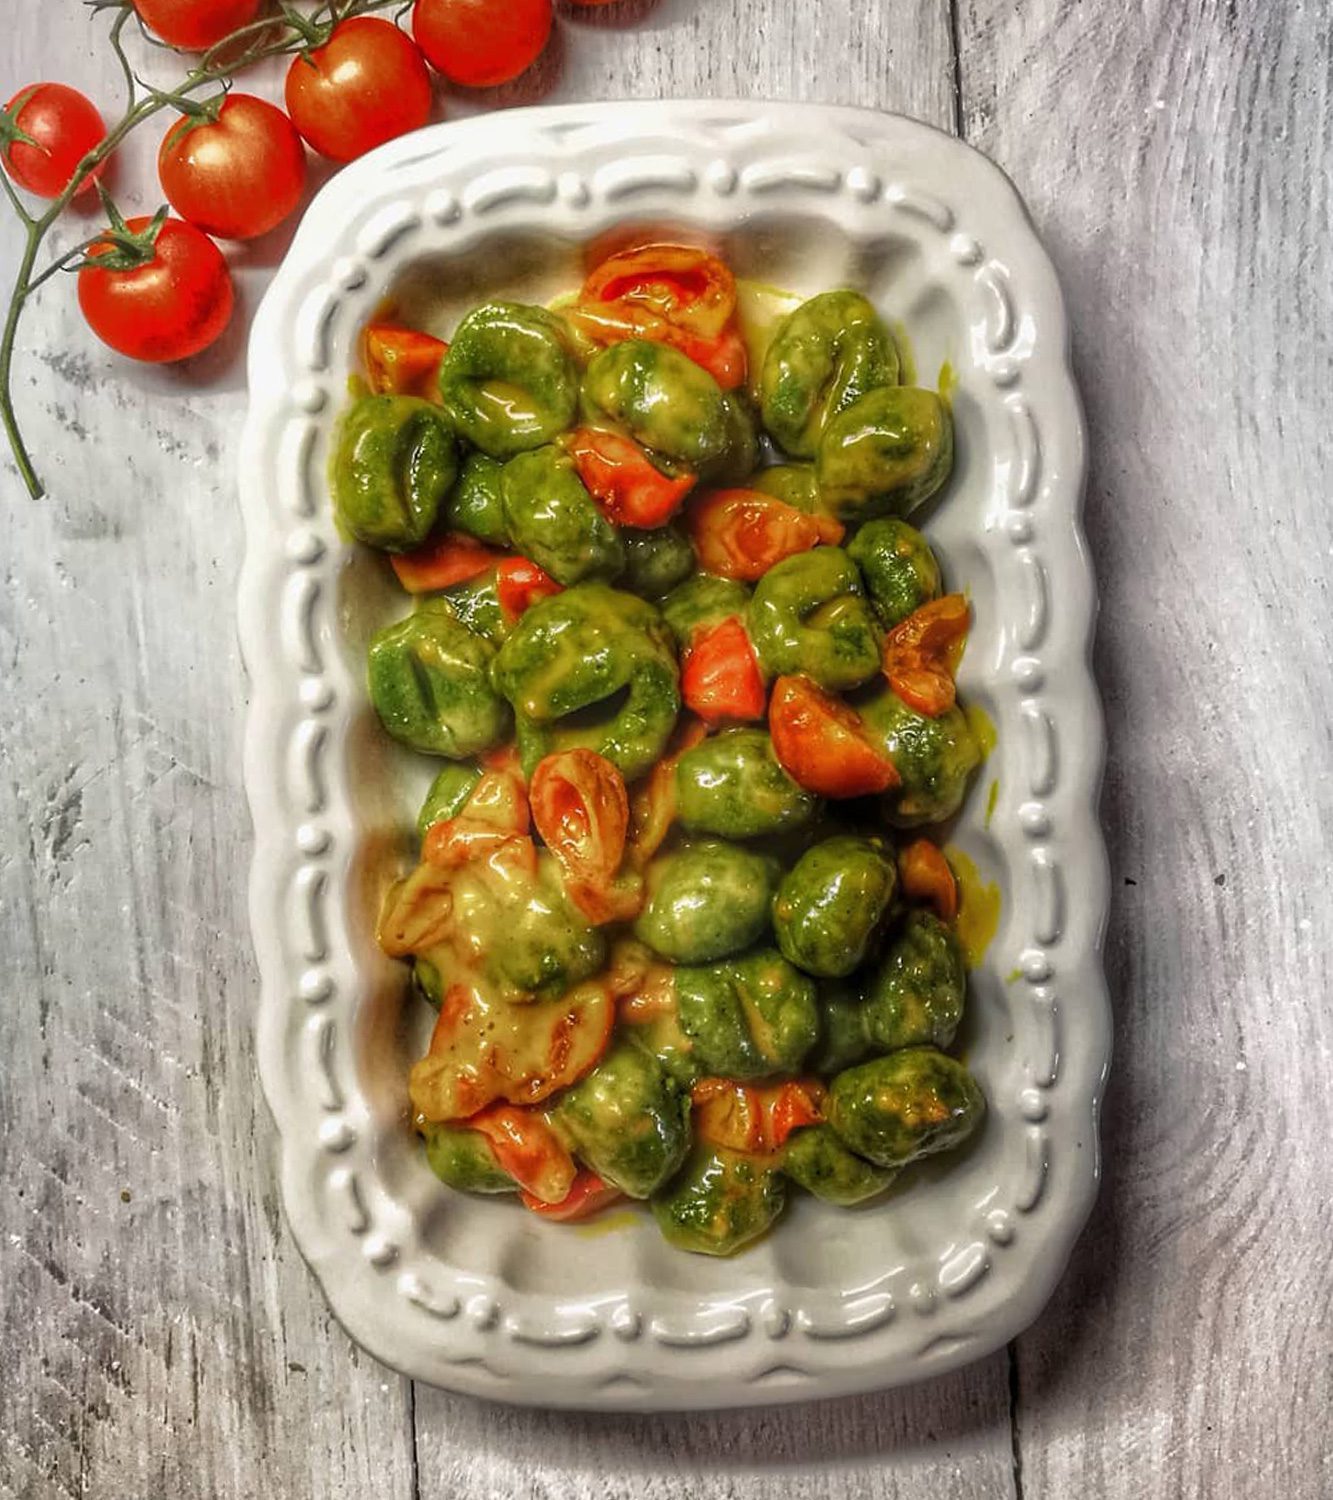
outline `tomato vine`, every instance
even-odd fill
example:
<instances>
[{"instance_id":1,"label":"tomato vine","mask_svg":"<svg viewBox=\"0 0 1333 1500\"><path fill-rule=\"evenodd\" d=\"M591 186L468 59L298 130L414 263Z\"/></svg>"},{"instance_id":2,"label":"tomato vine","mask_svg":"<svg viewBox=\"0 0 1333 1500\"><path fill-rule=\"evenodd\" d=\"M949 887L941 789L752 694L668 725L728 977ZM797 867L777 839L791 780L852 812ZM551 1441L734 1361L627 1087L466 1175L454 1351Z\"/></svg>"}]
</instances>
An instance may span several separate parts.
<instances>
[{"instance_id":1,"label":"tomato vine","mask_svg":"<svg viewBox=\"0 0 1333 1500\"><path fill-rule=\"evenodd\" d=\"M124 48L124 30L137 17L130 0L86 0L94 11L114 11L108 39L123 76L126 97L121 117L110 126L104 138L81 159L66 188L40 213L30 212L6 174L0 170L0 184L23 230L24 242L0 333L0 421L23 480L34 499L42 496L45 489L24 440L13 402L12 376L17 336L23 313L34 294L61 269L74 269L89 249L115 237L105 230L38 269L46 239L90 174L106 161L136 128L164 110L196 111L195 95L208 88L227 87L237 74L268 58L306 52L325 43L336 25L353 17L404 8L405 0L323 0L306 14L286 0L272 13L236 30L205 51L176 86L165 91L145 84L136 74ZM145 29L146 40L159 47L163 45Z\"/></svg>"}]
</instances>

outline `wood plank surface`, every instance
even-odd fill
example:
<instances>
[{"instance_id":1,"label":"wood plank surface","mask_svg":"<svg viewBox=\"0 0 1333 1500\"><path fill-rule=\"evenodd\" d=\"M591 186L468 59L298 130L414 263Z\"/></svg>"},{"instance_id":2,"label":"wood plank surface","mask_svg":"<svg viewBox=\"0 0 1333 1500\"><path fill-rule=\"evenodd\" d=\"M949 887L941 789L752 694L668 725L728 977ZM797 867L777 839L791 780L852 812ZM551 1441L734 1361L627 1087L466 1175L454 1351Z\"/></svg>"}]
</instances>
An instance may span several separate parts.
<instances>
[{"instance_id":1,"label":"wood plank surface","mask_svg":"<svg viewBox=\"0 0 1333 1500\"><path fill-rule=\"evenodd\" d=\"M66 287L49 288L26 325L20 395L52 495L33 506L0 460L0 654L8 690L0 724L0 1276L0 1493L35 1497L421 1497L425 1500L832 1497L1325 1499L1333 1490L1330 1238L1330 896L1329 565L1333 370L1333 52L1323 3L1082 0L898 0L797 6L790 0L623 0L600 11L566 11L551 60L499 101L712 95L812 98L897 109L952 127L961 96L963 132L1014 174L1065 277L1094 450L1088 521L1105 603L1096 661L1112 722L1105 810L1118 895L1108 949L1120 1048L1106 1117L1107 1192L1052 1308L1012 1352L917 1390L789 1410L662 1419L570 1417L510 1410L411 1387L357 1352L330 1318L279 1216L273 1131L255 1081L251 1026L255 979L243 907L250 834L238 772L244 686L234 641L234 583L243 543L232 478L243 387L240 334L184 372L129 371L89 339ZM0 89L55 75L109 98L114 75L77 0L15 7L0 54ZM126 207L151 207L152 140L139 140L118 176ZM235 257L249 303L283 245L283 234ZM0 271L12 266L17 239L3 224Z\"/></svg>"},{"instance_id":2,"label":"wood plank surface","mask_svg":"<svg viewBox=\"0 0 1333 1500\"><path fill-rule=\"evenodd\" d=\"M1107 1175L1099 1208L1052 1308L1017 1346L1022 1491L1029 1497L1152 1496L1239 1500L1333 1496L1333 1272L1332 972L1333 690L1328 584L1333 546L1333 253L1333 25L1326 2L1240 5L1202 0L1147 0L1133 5L962 0L963 130L1016 177L1065 281L1093 450L1086 517L1103 600L1095 663L1109 718L1111 750L1103 805L1115 887L1107 966L1119 1026L1105 1125Z\"/></svg>"}]
</instances>

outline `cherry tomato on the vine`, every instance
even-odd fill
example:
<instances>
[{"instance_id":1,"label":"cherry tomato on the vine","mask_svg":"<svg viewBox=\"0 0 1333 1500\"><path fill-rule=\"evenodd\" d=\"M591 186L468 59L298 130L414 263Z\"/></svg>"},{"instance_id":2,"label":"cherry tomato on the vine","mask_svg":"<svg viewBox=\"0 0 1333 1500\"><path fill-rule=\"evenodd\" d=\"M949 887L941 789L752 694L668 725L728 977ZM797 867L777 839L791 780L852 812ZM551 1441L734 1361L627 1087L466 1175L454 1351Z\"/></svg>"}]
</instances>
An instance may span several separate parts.
<instances>
[{"instance_id":1,"label":"cherry tomato on the vine","mask_svg":"<svg viewBox=\"0 0 1333 1500\"><path fill-rule=\"evenodd\" d=\"M290 215L300 201L306 174L305 151L297 131L285 114L267 101L249 95L231 94L221 103L215 119L184 117L169 130L159 152L159 176L167 199L179 215L215 237L243 240L263 235Z\"/></svg>"},{"instance_id":2,"label":"cherry tomato on the vine","mask_svg":"<svg viewBox=\"0 0 1333 1500\"><path fill-rule=\"evenodd\" d=\"M418 46L392 23L368 15L339 22L325 44L295 58L287 75L285 93L287 109L298 131L312 148L335 161L349 161L391 139L423 126L430 117L432 98L430 78Z\"/></svg>"},{"instance_id":3,"label":"cherry tomato on the vine","mask_svg":"<svg viewBox=\"0 0 1333 1500\"><path fill-rule=\"evenodd\" d=\"M488 87L508 82L526 70L544 50L552 27L552 0L507 0L501 5L492 0L417 0L413 13L413 35L432 66L453 82L472 87Z\"/></svg>"},{"instance_id":4,"label":"cherry tomato on the vine","mask_svg":"<svg viewBox=\"0 0 1333 1500\"><path fill-rule=\"evenodd\" d=\"M204 51L214 46L232 33L256 20L265 0L133 0L135 10L145 25L162 41L175 48L191 51Z\"/></svg>"},{"instance_id":5,"label":"cherry tomato on the vine","mask_svg":"<svg viewBox=\"0 0 1333 1500\"><path fill-rule=\"evenodd\" d=\"M78 296L83 315L97 336L117 352L145 362L172 362L198 353L215 342L228 325L234 305L234 291L226 261L215 244L197 228L174 218L165 220L150 240L153 219L143 217L131 219L125 227L130 235L142 237L144 260L139 264L122 264L125 252L112 240L103 241L89 250L90 261L107 260L107 266L88 264L78 274Z\"/></svg>"},{"instance_id":6,"label":"cherry tomato on the vine","mask_svg":"<svg viewBox=\"0 0 1333 1500\"><path fill-rule=\"evenodd\" d=\"M91 101L77 91L60 83L39 83L21 90L7 105L0 120L0 160L11 179L30 192L46 198L55 198L65 191L83 157L105 138L106 130L101 115ZM85 191L102 171L100 166L86 176L78 191Z\"/></svg>"}]
</instances>

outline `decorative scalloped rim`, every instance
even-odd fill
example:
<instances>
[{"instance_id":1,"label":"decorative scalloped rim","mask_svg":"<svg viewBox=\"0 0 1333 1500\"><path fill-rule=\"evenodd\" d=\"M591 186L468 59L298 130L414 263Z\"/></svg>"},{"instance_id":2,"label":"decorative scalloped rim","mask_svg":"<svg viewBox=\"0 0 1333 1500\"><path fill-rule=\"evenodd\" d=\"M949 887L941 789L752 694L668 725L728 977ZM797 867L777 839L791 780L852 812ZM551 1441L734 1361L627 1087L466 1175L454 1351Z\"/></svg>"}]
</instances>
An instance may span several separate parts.
<instances>
[{"instance_id":1,"label":"decorative scalloped rim","mask_svg":"<svg viewBox=\"0 0 1333 1500\"><path fill-rule=\"evenodd\" d=\"M240 589L241 642L253 685L244 773L257 835L249 905L261 976L258 1060L282 1140L283 1197L295 1237L348 1331L374 1355L406 1374L462 1391L539 1405L655 1409L793 1401L907 1382L979 1358L1021 1331L1046 1302L1091 1205L1098 1180L1097 1115L1110 1049L1110 1018L1099 954L1108 896L1105 854L1095 812L1103 746L1100 711L1087 663L1095 599L1077 520L1085 469L1082 423L1068 358L1065 316L1055 276L1008 179L970 148L919 123L856 109L705 102L551 107L437 127L390 145L340 174L316 199L255 320L250 353L251 406L240 463L248 548ZM333 623L320 598L337 565L338 543L318 516L323 481L311 471L316 435L340 399L342 374L331 367L330 329L351 303L366 302L429 232L432 249L477 231L540 227L548 205L586 214L589 234L626 213L695 216L702 200L737 223L750 204L815 212L843 197L865 212L906 215L945 239L951 261L970 275L985 318L980 363L1008 413L1012 441L999 526L1015 561L1014 609L990 683L996 695L1018 694L1028 785L1002 791L1023 839L1004 853L1029 936L1017 955L1034 1039L1017 1105L1026 1163L939 1257L911 1268L903 1304L887 1286L805 1293L773 1288L663 1312L638 1287L576 1302L501 1292L490 1278L442 1265L376 1219L393 1219L371 1157L367 1115L348 1056L357 995L350 937L330 899L346 872L355 830L326 766L339 718L358 693L328 642ZM1080 1155L1052 1143L1081 1129L1092 1148ZM568 164L591 149L596 164L581 172ZM718 1350L700 1370L699 1347Z\"/></svg>"}]
</instances>

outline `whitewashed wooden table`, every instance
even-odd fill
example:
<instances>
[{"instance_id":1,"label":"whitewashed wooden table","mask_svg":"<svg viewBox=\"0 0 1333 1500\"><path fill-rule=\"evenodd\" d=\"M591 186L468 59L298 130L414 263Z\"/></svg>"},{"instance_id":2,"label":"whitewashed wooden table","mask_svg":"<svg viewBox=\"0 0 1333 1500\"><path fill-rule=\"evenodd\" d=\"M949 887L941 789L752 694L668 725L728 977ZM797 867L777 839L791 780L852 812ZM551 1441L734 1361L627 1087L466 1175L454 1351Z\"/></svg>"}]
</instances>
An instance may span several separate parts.
<instances>
[{"instance_id":1,"label":"whitewashed wooden table","mask_svg":"<svg viewBox=\"0 0 1333 1500\"><path fill-rule=\"evenodd\" d=\"M26 325L18 393L51 493L34 504L2 465L0 773L0 1492L25 1496L431 1500L848 1497L1326 1500L1333 1492L1333 974L1333 668L1333 253L1333 33L1325 0L861 0L622 0L601 13L565 14L554 58L504 100L721 95L809 98L897 109L962 133L1014 176L1064 277L1093 445L1087 520L1104 602L1095 660L1111 723L1104 810L1116 890L1108 952L1118 1043L1105 1120L1106 1187L1054 1304L1005 1354L918 1390L793 1409L655 1419L554 1416L481 1405L401 1381L358 1352L331 1320L280 1219L272 1127L256 1085L251 1027L255 980L243 906L250 831L239 779L244 688L232 617L242 538L232 470L244 397L240 336L183 372L127 371L82 330L69 285L49 288ZM52 75L110 101L115 74L77 0L11 6L0 46L0 89ZM118 176L126 207L152 206L149 142L141 141ZM251 305L280 244L237 255ZM18 239L5 224L0 269L12 273Z\"/></svg>"}]
</instances>

